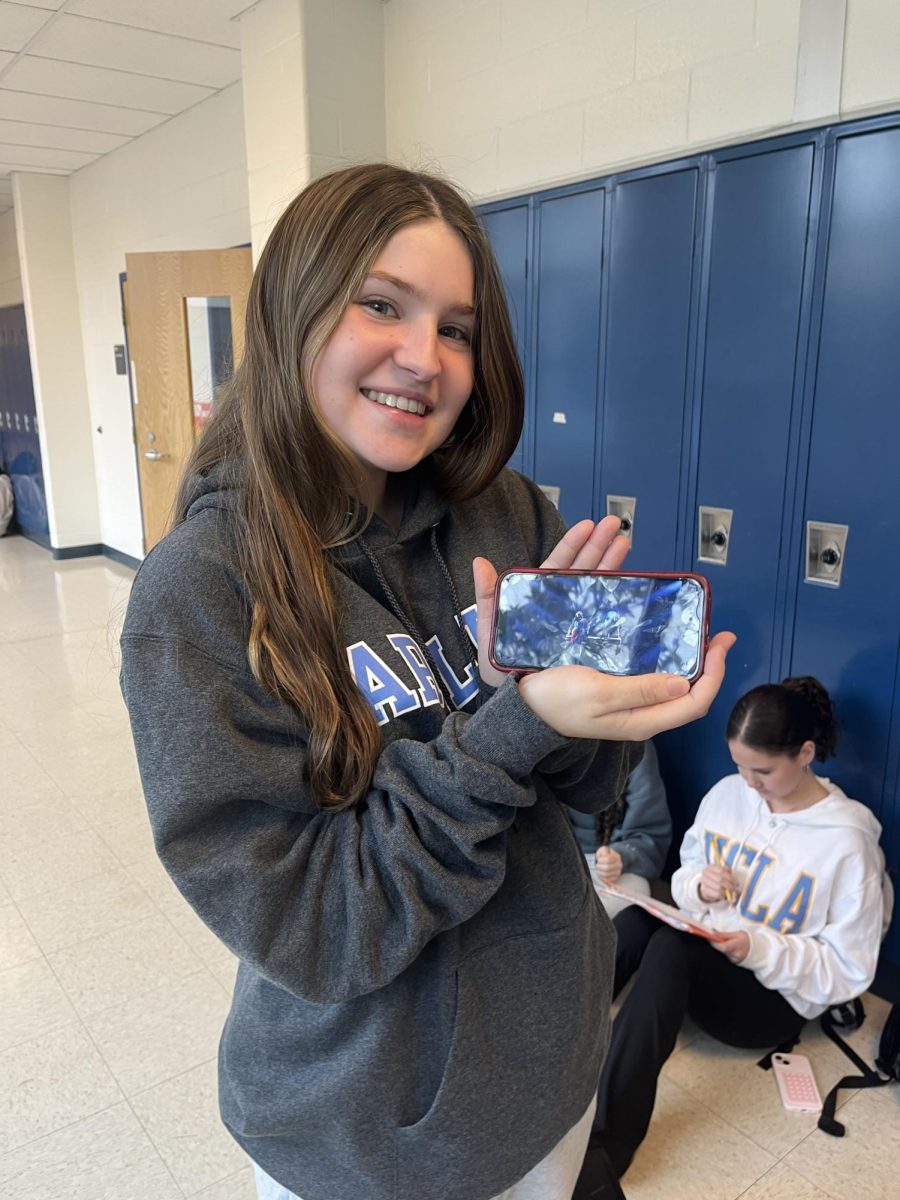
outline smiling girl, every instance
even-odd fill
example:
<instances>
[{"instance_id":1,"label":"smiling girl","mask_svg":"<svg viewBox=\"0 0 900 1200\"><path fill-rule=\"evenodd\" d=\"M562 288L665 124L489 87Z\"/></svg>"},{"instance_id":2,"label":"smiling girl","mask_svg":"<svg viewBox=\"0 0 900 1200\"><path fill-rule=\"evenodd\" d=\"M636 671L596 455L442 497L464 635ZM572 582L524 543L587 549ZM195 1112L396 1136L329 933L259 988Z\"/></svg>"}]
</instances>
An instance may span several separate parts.
<instances>
[{"instance_id":1,"label":"smiling girl","mask_svg":"<svg viewBox=\"0 0 900 1200\"><path fill-rule=\"evenodd\" d=\"M615 519L566 527L535 485L503 468L522 431L522 381L499 277L481 225L455 190L441 180L384 165L351 168L317 180L293 201L268 237L250 290L244 358L187 467L170 534L149 554L134 583L123 639L122 679L158 853L190 905L241 960L218 1062L223 1122L255 1162L259 1196L311 1200L568 1200L583 1154L608 1027L613 932L595 897L560 801L589 808L612 802L637 756L629 744L704 714L719 688L730 634L712 642L704 676L694 685L664 676L614 680L582 666L560 667L518 682L491 669L486 652L497 566L618 567L626 549Z\"/></svg>"}]
</instances>

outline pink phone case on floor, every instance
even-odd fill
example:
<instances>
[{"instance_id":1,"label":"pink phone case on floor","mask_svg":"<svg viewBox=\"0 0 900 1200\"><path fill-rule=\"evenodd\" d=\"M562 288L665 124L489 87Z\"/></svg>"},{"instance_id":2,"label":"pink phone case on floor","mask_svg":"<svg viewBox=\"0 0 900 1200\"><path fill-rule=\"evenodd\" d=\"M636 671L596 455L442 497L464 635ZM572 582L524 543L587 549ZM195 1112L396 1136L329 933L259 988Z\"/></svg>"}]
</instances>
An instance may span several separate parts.
<instances>
[{"instance_id":1,"label":"pink phone case on floor","mask_svg":"<svg viewBox=\"0 0 900 1200\"><path fill-rule=\"evenodd\" d=\"M821 1111L822 1103L809 1060L803 1055L775 1053L772 1056L772 1067L783 1105L786 1111L816 1113Z\"/></svg>"}]
</instances>

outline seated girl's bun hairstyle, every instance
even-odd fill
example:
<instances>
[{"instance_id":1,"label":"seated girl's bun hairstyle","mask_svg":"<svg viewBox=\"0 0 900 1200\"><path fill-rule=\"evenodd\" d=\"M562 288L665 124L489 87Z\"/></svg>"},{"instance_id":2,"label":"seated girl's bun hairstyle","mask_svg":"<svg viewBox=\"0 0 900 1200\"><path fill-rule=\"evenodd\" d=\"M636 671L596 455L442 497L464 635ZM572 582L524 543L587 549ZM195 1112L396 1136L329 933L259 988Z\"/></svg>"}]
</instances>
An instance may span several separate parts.
<instances>
[{"instance_id":1,"label":"seated girl's bun hairstyle","mask_svg":"<svg viewBox=\"0 0 900 1200\"><path fill-rule=\"evenodd\" d=\"M812 739L816 743L816 759L823 762L834 753L838 737L838 725L830 695L824 687L816 678L808 676L786 678L782 683L782 687L803 698L811 711L815 722L816 732Z\"/></svg>"},{"instance_id":2,"label":"seated girl's bun hairstyle","mask_svg":"<svg viewBox=\"0 0 900 1200\"><path fill-rule=\"evenodd\" d=\"M797 755L805 742L812 741L816 749L815 758L824 763L834 752L838 735L838 726L831 699L823 685L813 676L786 678L781 684L766 684L753 689L739 699L730 716L726 733L727 741L736 740L759 751Z\"/></svg>"}]
</instances>

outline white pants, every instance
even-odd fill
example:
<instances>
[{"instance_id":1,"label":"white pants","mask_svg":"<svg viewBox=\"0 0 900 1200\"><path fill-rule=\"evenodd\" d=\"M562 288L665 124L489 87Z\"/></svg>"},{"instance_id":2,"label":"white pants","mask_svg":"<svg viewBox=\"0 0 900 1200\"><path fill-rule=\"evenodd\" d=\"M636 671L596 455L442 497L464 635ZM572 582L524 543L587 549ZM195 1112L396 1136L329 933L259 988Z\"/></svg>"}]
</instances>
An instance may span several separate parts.
<instances>
[{"instance_id":1,"label":"white pants","mask_svg":"<svg viewBox=\"0 0 900 1200\"><path fill-rule=\"evenodd\" d=\"M517 1183L497 1196L492 1200L570 1200L582 1165L596 1105L596 1096L581 1119L533 1169ZM299 1200L301 1199L273 1180L254 1163L256 1186L259 1200Z\"/></svg>"}]
</instances>

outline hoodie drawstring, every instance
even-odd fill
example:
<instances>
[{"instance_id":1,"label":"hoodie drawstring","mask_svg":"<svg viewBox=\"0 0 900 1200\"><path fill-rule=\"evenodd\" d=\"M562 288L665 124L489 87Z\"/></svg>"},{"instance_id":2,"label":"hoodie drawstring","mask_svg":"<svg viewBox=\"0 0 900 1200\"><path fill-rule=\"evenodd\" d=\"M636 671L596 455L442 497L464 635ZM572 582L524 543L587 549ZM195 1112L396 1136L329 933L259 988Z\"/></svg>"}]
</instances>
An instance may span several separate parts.
<instances>
[{"instance_id":1,"label":"hoodie drawstring","mask_svg":"<svg viewBox=\"0 0 900 1200\"><path fill-rule=\"evenodd\" d=\"M735 910L740 910L747 884L751 876L751 867L758 862L777 837L782 827L782 822L773 816L770 816L770 824L771 830L761 849L755 852L753 861L748 868L739 892L734 903ZM760 813L758 809L751 822L742 836L737 850L731 862L736 866L748 839L752 834L759 822Z\"/></svg>"},{"instance_id":2,"label":"hoodie drawstring","mask_svg":"<svg viewBox=\"0 0 900 1200\"><path fill-rule=\"evenodd\" d=\"M367 544L364 537L360 536L358 540L376 576L391 609L419 650L430 667L435 684L439 691L445 708L455 712L458 707L425 642L405 612L374 554ZM473 667L477 679L477 662L473 654L471 644L465 634L458 593L446 562L437 545L436 526L431 529L431 547L449 587L454 607L455 625L464 650L466 663Z\"/></svg>"}]
</instances>

